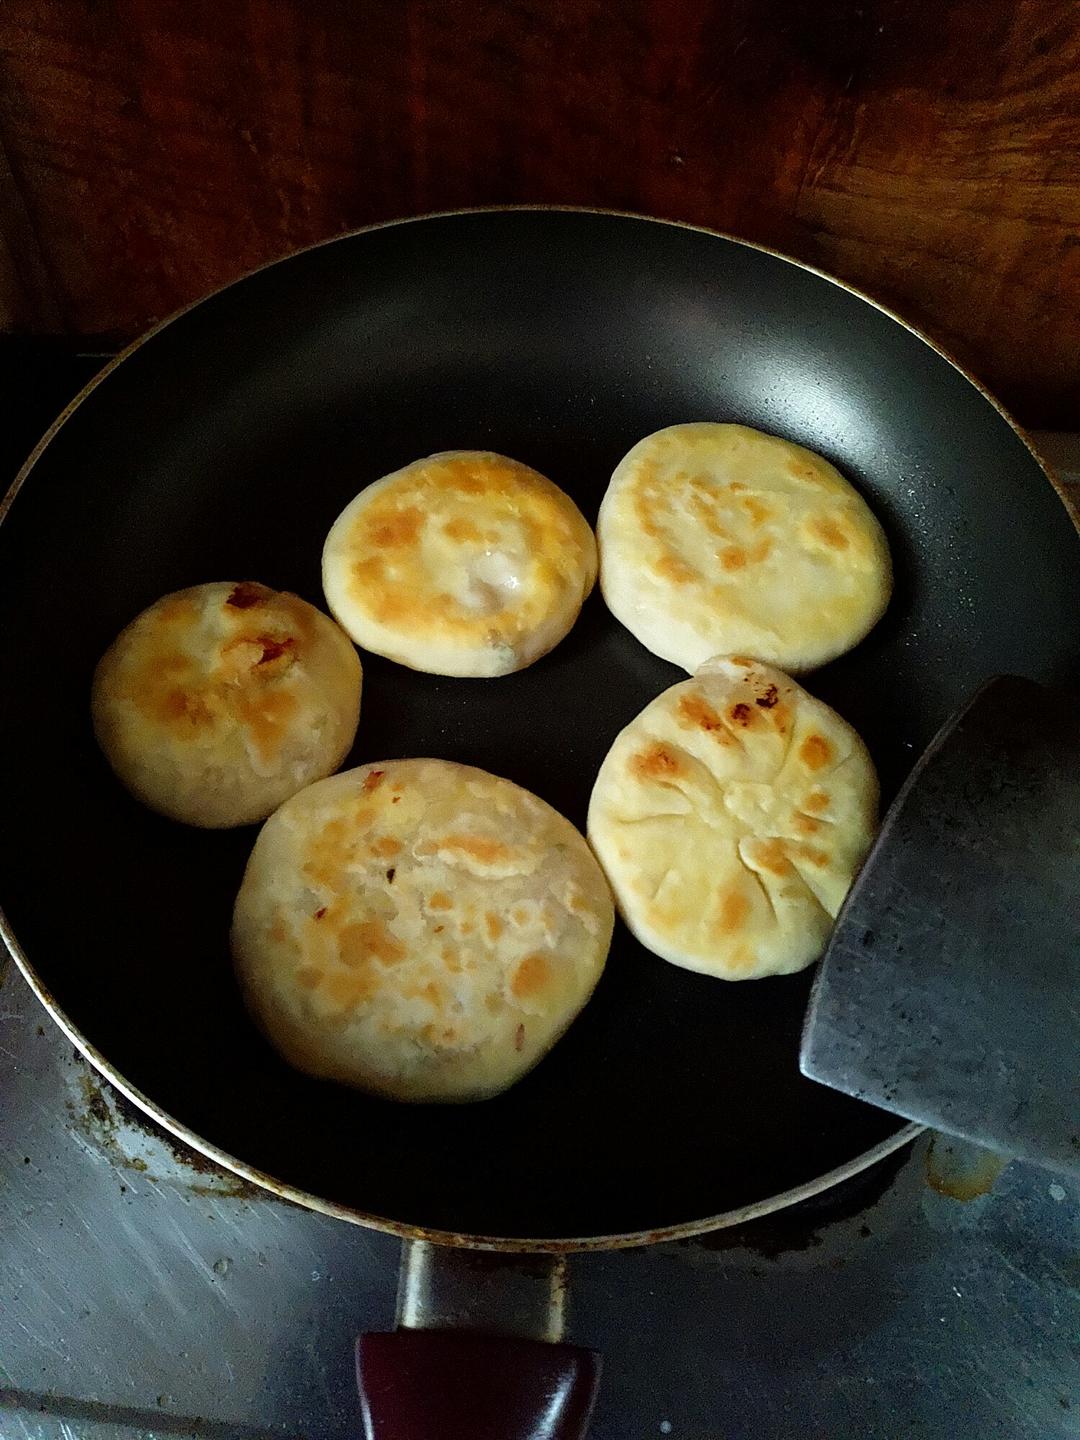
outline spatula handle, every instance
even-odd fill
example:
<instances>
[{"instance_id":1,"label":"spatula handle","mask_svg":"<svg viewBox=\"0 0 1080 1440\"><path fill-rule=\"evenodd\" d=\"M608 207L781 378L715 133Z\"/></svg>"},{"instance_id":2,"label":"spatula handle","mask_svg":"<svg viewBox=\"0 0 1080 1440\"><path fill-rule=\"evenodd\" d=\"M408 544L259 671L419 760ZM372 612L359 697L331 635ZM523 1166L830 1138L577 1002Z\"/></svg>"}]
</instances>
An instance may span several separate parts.
<instances>
[{"instance_id":1,"label":"spatula handle","mask_svg":"<svg viewBox=\"0 0 1080 1440\"><path fill-rule=\"evenodd\" d=\"M599 1374L599 1356L573 1345L442 1330L400 1330L361 1336L357 1344L357 1371L366 1440L557 1440L583 1440L593 1406Z\"/></svg>"}]
</instances>

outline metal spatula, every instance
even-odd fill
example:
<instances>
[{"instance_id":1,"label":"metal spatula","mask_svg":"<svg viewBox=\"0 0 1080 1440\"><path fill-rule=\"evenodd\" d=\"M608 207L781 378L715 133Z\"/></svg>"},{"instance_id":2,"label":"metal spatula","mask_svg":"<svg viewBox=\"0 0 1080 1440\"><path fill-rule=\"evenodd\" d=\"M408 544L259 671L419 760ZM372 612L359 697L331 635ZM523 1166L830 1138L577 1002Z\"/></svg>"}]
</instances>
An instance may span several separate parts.
<instances>
[{"instance_id":1,"label":"metal spatula","mask_svg":"<svg viewBox=\"0 0 1080 1440\"><path fill-rule=\"evenodd\" d=\"M999 1151L1060 1169L1080 1169L1080 697L1007 676L990 682L935 738L887 815L882 831L841 912L813 991L802 1042L801 1067L805 1075L887 1109Z\"/></svg>"}]
</instances>

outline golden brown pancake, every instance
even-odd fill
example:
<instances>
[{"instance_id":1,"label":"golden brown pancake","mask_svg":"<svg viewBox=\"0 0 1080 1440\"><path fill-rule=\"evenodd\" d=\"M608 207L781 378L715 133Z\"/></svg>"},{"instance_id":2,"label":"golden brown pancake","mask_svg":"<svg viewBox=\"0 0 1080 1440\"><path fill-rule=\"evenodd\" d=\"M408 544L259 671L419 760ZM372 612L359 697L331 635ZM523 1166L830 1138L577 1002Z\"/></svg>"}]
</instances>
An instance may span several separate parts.
<instances>
[{"instance_id":1,"label":"golden brown pancake","mask_svg":"<svg viewBox=\"0 0 1080 1440\"><path fill-rule=\"evenodd\" d=\"M227 827L260 821L297 790L337 769L351 748L358 722L362 677L359 659L349 639L330 618L294 595L251 582L221 582L197 586L165 596L134 619L111 645L94 673L91 710L96 737L117 776L144 804L174 819L200 827Z\"/></svg>"},{"instance_id":2,"label":"golden brown pancake","mask_svg":"<svg viewBox=\"0 0 1080 1440\"><path fill-rule=\"evenodd\" d=\"M629 929L655 954L685 968L733 980L791 973L819 957L844 897L875 835L878 788L874 768L861 739L843 719L777 669L737 657L715 659L653 700L617 737L600 769L589 807L588 833Z\"/></svg>"},{"instance_id":3,"label":"golden brown pancake","mask_svg":"<svg viewBox=\"0 0 1080 1440\"><path fill-rule=\"evenodd\" d=\"M365 488L345 509L330 531L323 553L323 584L329 608L358 645L418 670L454 676L498 676L526 667L556 645L570 629L596 579L596 547L592 531L572 500L552 482L522 463L488 452L455 450L417 461Z\"/></svg>"},{"instance_id":4,"label":"golden brown pancake","mask_svg":"<svg viewBox=\"0 0 1080 1440\"><path fill-rule=\"evenodd\" d=\"M713 654L742 653L799 673L825 663L859 642L885 611L891 588L891 562L882 527L854 488L823 457L780 438L739 425L700 423L671 426L639 441L617 467L598 513L601 588L611 612L650 650L692 672Z\"/></svg>"},{"instance_id":5,"label":"golden brown pancake","mask_svg":"<svg viewBox=\"0 0 1080 1440\"><path fill-rule=\"evenodd\" d=\"M589 998L604 966L615 915L605 878L580 833L548 804L506 780L455 762L420 759L367 764L310 787L279 808L260 832L236 903L231 940L240 983L255 1019L284 1057L302 1071L403 1101L466 1101L489 1097L514 1083L550 1049Z\"/></svg>"}]
</instances>

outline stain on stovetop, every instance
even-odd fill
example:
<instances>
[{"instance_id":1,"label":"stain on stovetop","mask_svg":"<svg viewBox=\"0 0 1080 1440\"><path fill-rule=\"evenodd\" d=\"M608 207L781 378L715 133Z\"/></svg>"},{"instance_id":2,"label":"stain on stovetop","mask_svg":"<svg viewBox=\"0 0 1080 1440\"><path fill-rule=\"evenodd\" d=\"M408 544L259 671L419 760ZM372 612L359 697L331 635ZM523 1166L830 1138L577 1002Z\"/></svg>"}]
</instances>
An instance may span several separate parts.
<instances>
[{"instance_id":1,"label":"stain on stovetop","mask_svg":"<svg viewBox=\"0 0 1080 1440\"><path fill-rule=\"evenodd\" d=\"M676 1243L683 1248L719 1252L738 1250L751 1252L770 1262L790 1252L805 1252L822 1247L827 1228L858 1218L860 1224L850 1227L852 1238L867 1240L875 1235L875 1218L871 1212L894 1185L899 1175L910 1162L910 1149L906 1147L864 1171L807 1200L742 1225L727 1227Z\"/></svg>"},{"instance_id":2,"label":"stain on stovetop","mask_svg":"<svg viewBox=\"0 0 1080 1440\"><path fill-rule=\"evenodd\" d=\"M274 1203L289 1204L279 1197L226 1170L164 1130L99 1075L77 1050L71 1049L67 1077L69 1093L65 1105L74 1132L114 1164L136 1173L153 1184L164 1180L184 1186L192 1195L224 1197L243 1200L268 1199Z\"/></svg>"}]
</instances>

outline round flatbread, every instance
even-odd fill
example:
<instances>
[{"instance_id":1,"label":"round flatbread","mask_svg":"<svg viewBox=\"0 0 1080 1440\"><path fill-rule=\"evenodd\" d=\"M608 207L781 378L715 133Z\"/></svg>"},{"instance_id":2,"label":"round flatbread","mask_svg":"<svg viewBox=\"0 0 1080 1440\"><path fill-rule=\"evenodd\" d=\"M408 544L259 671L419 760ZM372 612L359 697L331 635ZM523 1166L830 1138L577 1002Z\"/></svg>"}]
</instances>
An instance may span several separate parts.
<instances>
[{"instance_id":1,"label":"round flatbread","mask_svg":"<svg viewBox=\"0 0 1080 1440\"><path fill-rule=\"evenodd\" d=\"M601 590L612 613L652 652L692 672L713 654L743 653L798 673L819 666L854 646L882 616L891 592L891 562L883 530L863 499L832 465L810 450L741 425L698 423L671 426L639 441L616 468L598 515Z\"/></svg>"},{"instance_id":2,"label":"round flatbread","mask_svg":"<svg viewBox=\"0 0 1080 1440\"><path fill-rule=\"evenodd\" d=\"M252 582L203 584L165 596L129 623L100 661L93 680L91 710L96 738L117 776L145 805L169 817L198 827L219 828L261 821L297 790L337 769L351 748L358 723L362 678L360 661L349 639L331 619L297 596Z\"/></svg>"},{"instance_id":3,"label":"round flatbread","mask_svg":"<svg viewBox=\"0 0 1080 1440\"><path fill-rule=\"evenodd\" d=\"M875 831L878 789L874 767L860 738L845 721L779 671L743 658L717 658L655 699L618 735L598 774L588 813L588 837L609 879L625 922L642 944L662 958L692 970L732 980L791 973L819 957L846 892L871 843Z\"/></svg>"},{"instance_id":4,"label":"round flatbread","mask_svg":"<svg viewBox=\"0 0 1080 1440\"><path fill-rule=\"evenodd\" d=\"M282 806L260 831L235 907L231 945L248 1008L286 1060L303 1071L402 1101L469 1101L491 1096L513 1084L548 1051L588 1000L605 964L615 913L606 880L580 833L548 804L512 783L475 768L441 760L417 759L365 765L312 786Z\"/></svg>"},{"instance_id":5,"label":"round flatbread","mask_svg":"<svg viewBox=\"0 0 1080 1440\"><path fill-rule=\"evenodd\" d=\"M417 461L365 488L345 509L330 531L323 553L323 584L329 608L358 645L417 670L452 676L494 677L525 668L553 648L568 633L596 579L596 545L591 529L571 499L552 482L524 464L490 452L454 450Z\"/></svg>"}]
</instances>

